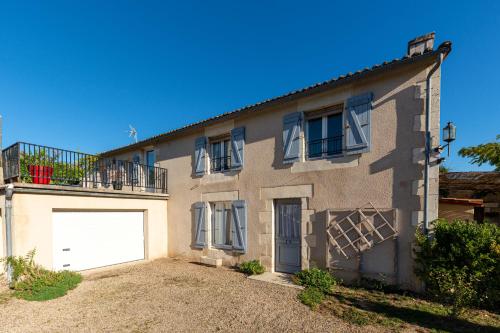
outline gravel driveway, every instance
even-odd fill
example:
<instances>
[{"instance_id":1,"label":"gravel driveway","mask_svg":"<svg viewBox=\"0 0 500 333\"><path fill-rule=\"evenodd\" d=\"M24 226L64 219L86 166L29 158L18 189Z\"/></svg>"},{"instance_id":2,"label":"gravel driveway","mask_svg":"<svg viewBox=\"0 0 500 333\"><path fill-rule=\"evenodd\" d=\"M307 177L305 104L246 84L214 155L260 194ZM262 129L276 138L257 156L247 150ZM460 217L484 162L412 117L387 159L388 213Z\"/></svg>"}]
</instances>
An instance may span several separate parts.
<instances>
[{"instance_id":1,"label":"gravel driveway","mask_svg":"<svg viewBox=\"0 0 500 333\"><path fill-rule=\"evenodd\" d=\"M64 297L46 302L28 302L13 298L0 305L0 331L11 332L65 332L69 331L96 332L159 332L170 331L174 332L250 331L367 332L367 327L360 328L343 322L335 317L314 312L296 300L297 289L247 279L244 275L227 268L217 269L198 265L182 259L162 259L151 262L133 265L86 276L81 285Z\"/></svg>"}]
</instances>

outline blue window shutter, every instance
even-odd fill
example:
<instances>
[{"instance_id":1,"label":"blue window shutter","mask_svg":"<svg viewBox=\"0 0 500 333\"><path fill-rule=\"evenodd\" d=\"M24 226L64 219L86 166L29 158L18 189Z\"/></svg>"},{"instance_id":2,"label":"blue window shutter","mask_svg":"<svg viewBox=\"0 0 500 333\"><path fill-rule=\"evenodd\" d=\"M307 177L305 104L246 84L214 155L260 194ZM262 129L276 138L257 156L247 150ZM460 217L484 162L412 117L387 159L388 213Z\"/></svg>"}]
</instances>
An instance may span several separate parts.
<instances>
[{"instance_id":1,"label":"blue window shutter","mask_svg":"<svg viewBox=\"0 0 500 333\"><path fill-rule=\"evenodd\" d=\"M371 141L371 115L373 95L371 92L361 95L352 97L347 100L346 107L346 132L345 130L346 138L346 154L357 154L370 151Z\"/></svg>"},{"instance_id":2,"label":"blue window shutter","mask_svg":"<svg viewBox=\"0 0 500 333\"><path fill-rule=\"evenodd\" d=\"M206 152L207 138L205 137L198 137L195 141L195 157L194 161L195 161L194 169L196 175L201 175L205 174L205 169L206 161L205 163L206 156Z\"/></svg>"},{"instance_id":3,"label":"blue window shutter","mask_svg":"<svg viewBox=\"0 0 500 333\"><path fill-rule=\"evenodd\" d=\"M283 139L284 159L284 163L292 163L299 160L301 152L300 134L302 123L303 116L301 112L296 112L289 114L285 115L283 119Z\"/></svg>"},{"instance_id":4,"label":"blue window shutter","mask_svg":"<svg viewBox=\"0 0 500 333\"><path fill-rule=\"evenodd\" d=\"M195 233L195 242L194 247L201 248L205 247L206 241L206 231L205 202L196 202L194 205L194 211Z\"/></svg>"},{"instance_id":5,"label":"blue window shutter","mask_svg":"<svg viewBox=\"0 0 500 333\"><path fill-rule=\"evenodd\" d=\"M243 200L232 201L232 222L233 244L233 248L238 251L246 252L247 248L247 209L246 202Z\"/></svg>"},{"instance_id":6,"label":"blue window shutter","mask_svg":"<svg viewBox=\"0 0 500 333\"><path fill-rule=\"evenodd\" d=\"M245 134L245 127L238 127L240 128L235 128L231 130L231 169L239 170L243 168L244 160L244 156Z\"/></svg>"}]
</instances>

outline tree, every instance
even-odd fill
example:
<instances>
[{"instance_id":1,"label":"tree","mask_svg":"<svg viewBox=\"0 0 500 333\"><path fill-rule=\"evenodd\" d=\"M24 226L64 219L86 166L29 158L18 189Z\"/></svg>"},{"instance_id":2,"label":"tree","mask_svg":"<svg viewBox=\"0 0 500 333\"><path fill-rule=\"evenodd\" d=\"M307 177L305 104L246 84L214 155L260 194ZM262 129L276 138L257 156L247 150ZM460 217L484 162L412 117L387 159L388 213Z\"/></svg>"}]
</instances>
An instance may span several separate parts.
<instances>
[{"instance_id":1,"label":"tree","mask_svg":"<svg viewBox=\"0 0 500 333\"><path fill-rule=\"evenodd\" d=\"M500 171L500 135L496 135L496 141L484 144L476 145L478 146L464 147L458 152L461 157L467 157L471 158L471 164L477 164L480 166L483 164L487 163L495 167L495 171Z\"/></svg>"}]
</instances>

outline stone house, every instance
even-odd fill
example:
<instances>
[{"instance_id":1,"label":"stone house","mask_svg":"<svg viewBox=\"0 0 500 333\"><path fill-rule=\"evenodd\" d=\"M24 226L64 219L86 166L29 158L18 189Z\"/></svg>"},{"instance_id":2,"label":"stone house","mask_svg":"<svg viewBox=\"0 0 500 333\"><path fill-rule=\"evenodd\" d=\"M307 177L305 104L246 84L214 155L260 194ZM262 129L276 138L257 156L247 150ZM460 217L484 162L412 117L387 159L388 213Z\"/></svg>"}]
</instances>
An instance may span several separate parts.
<instances>
[{"instance_id":1,"label":"stone house","mask_svg":"<svg viewBox=\"0 0 500 333\"><path fill-rule=\"evenodd\" d=\"M430 123L431 146L438 146L440 133L440 62L451 52L451 42L446 42L434 49L434 33L409 41L406 56L389 61L279 96L103 153L104 158L141 162L168 170L168 184L167 239L168 256L188 256L209 262L232 265L258 258L268 271L292 272L309 267L328 267L347 280L363 276L383 279L410 289L417 289L419 285L413 273L412 246L416 229L422 223L424 206L425 112L428 81L432 81ZM429 190L429 219L438 217L438 165L431 163ZM388 227L384 236L370 229Z\"/></svg>"}]
</instances>

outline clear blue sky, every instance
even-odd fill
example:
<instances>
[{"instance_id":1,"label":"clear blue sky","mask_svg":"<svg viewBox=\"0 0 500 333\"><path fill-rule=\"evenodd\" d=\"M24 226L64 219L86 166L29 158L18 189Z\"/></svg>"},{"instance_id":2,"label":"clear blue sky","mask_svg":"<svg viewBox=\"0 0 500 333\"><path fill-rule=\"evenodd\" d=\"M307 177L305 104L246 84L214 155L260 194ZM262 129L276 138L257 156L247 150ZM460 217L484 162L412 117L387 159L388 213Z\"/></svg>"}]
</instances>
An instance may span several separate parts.
<instances>
[{"instance_id":1,"label":"clear blue sky","mask_svg":"<svg viewBox=\"0 0 500 333\"><path fill-rule=\"evenodd\" d=\"M492 141L500 131L500 2L418 1L401 1L384 4L378 1L352 2L234 1L50 1L3 2L0 6L0 111L4 120L4 146L19 140L94 153L130 143L126 132L129 122L137 128L141 139L342 74L404 55L407 41L420 34L435 31L438 44L445 40L453 41L453 51L443 66L441 117L442 123L451 120L456 122L458 139L446 164L454 170L492 170L489 166L477 168L455 154L459 147Z\"/></svg>"}]
</instances>

